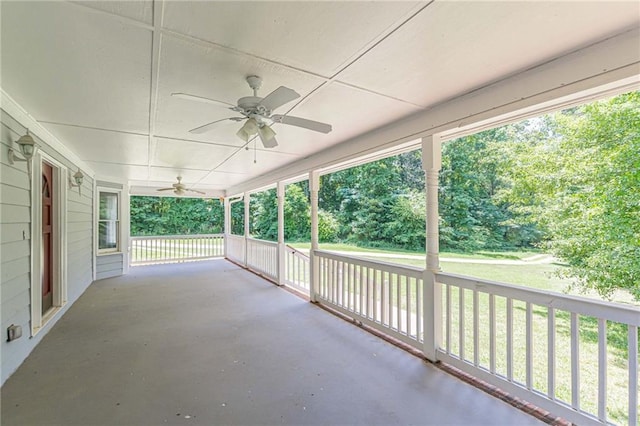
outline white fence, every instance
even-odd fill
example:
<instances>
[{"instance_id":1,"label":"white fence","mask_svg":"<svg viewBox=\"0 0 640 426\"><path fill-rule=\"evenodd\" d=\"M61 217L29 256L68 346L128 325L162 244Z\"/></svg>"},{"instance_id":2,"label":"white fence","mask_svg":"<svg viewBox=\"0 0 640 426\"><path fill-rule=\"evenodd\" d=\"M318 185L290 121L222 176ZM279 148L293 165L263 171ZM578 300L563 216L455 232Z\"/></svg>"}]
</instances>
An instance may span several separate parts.
<instances>
[{"instance_id":1,"label":"white fence","mask_svg":"<svg viewBox=\"0 0 640 426\"><path fill-rule=\"evenodd\" d=\"M617 404L625 405L630 425L638 425L638 327L640 323L640 312L637 308L482 280L440 272L436 277L442 287L443 339L437 358L554 413L580 424L603 424L608 422L606 407L611 401L608 385L621 386L625 383L608 383L608 370L612 368L625 368L627 373L627 402L617 400ZM607 326L625 330L627 335L626 364L608 362ZM597 362L592 366L581 353L586 338L597 341ZM569 397L562 401L557 392L561 387ZM588 407L581 406L584 401L589 401Z\"/></svg>"},{"instance_id":2,"label":"white fence","mask_svg":"<svg viewBox=\"0 0 640 426\"><path fill-rule=\"evenodd\" d=\"M221 234L210 234L206 235L195 235L130 237L130 247L131 265L139 265L161 263L168 263L207 259L224 256L224 236Z\"/></svg>"},{"instance_id":3,"label":"white fence","mask_svg":"<svg viewBox=\"0 0 640 426\"><path fill-rule=\"evenodd\" d=\"M246 238L247 247L246 266L250 269L272 280L277 282L278 278L278 244L274 242L250 238Z\"/></svg>"},{"instance_id":4,"label":"white fence","mask_svg":"<svg viewBox=\"0 0 640 426\"><path fill-rule=\"evenodd\" d=\"M227 248L226 257L235 262L238 263L244 264L245 260L245 253L246 245L244 237L236 235L230 234L226 234L226 240Z\"/></svg>"},{"instance_id":5,"label":"white fence","mask_svg":"<svg viewBox=\"0 0 640 426\"><path fill-rule=\"evenodd\" d=\"M580 424L607 424L612 420L607 417L607 405L615 404L618 415L626 413L630 425L638 425L638 328L640 324L640 310L636 307L610 303L445 273L435 274L440 297L435 303L441 308L442 318L424 318L423 269L369 260L318 250L314 252L319 266L319 275L316 289L318 301L352 318L419 349L423 350L423 325L436 323L441 336L436 358L553 413ZM628 342L623 352L608 345L607 330L612 330L611 339L619 339L622 333ZM613 368L618 369L615 383L608 379ZM626 381L620 382L620 376L626 376Z\"/></svg>"},{"instance_id":6,"label":"white fence","mask_svg":"<svg viewBox=\"0 0 640 426\"><path fill-rule=\"evenodd\" d=\"M286 245L285 248L285 276L284 281L285 285L292 287L305 294L309 295L310 283L310 261L309 256L301 252L290 246Z\"/></svg>"},{"instance_id":7,"label":"white fence","mask_svg":"<svg viewBox=\"0 0 640 426\"><path fill-rule=\"evenodd\" d=\"M373 261L318 250L314 252L319 265L318 300L336 310L417 348L422 349L423 288L422 269L412 267Z\"/></svg>"}]
</instances>

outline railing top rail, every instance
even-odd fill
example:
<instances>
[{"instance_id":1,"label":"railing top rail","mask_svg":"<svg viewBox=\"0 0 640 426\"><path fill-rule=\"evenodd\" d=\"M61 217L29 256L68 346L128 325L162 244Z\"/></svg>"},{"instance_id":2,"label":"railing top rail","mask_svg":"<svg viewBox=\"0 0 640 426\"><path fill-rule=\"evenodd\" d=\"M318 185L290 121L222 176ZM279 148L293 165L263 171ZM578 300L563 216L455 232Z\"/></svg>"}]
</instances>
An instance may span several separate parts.
<instances>
[{"instance_id":1,"label":"railing top rail","mask_svg":"<svg viewBox=\"0 0 640 426\"><path fill-rule=\"evenodd\" d=\"M247 237L247 239L248 241L258 243L258 244L269 245L277 246L278 243L276 242L259 239L251 237Z\"/></svg>"},{"instance_id":2,"label":"railing top rail","mask_svg":"<svg viewBox=\"0 0 640 426\"><path fill-rule=\"evenodd\" d=\"M131 240L158 239L192 239L201 238L220 237L224 237L224 234L220 233L218 234L201 234L179 235L145 236L131 236L130 238Z\"/></svg>"},{"instance_id":3,"label":"railing top rail","mask_svg":"<svg viewBox=\"0 0 640 426\"><path fill-rule=\"evenodd\" d=\"M357 256L340 254L328 251L320 250L315 250L314 253L319 256L340 261L348 260L352 263L371 268L382 269L389 272L401 274L421 279L424 269L407 265L402 265L398 264L367 259Z\"/></svg>"},{"instance_id":4,"label":"railing top rail","mask_svg":"<svg viewBox=\"0 0 640 426\"><path fill-rule=\"evenodd\" d=\"M628 305L591 299L584 297L563 294L556 292L533 289L516 285L508 284L448 273L441 272L436 274L436 279L439 283L452 285L464 288L519 300L557 309L636 326L640 326L640 308Z\"/></svg>"},{"instance_id":5,"label":"railing top rail","mask_svg":"<svg viewBox=\"0 0 640 426\"><path fill-rule=\"evenodd\" d=\"M285 249L297 256L302 257L306 259L309 259L309 256L303 252L287 244L285 245Z\"/></svg>"}]
</instances>

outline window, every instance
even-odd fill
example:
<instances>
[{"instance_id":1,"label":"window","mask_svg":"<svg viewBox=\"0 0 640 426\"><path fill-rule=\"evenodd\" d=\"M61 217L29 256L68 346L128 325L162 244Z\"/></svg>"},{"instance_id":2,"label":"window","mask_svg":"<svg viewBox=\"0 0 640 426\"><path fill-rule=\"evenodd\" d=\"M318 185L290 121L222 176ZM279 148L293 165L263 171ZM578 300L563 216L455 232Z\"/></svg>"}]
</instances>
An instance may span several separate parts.
<instances>
[{"instance_id":1,"label":"window","mask_svg":"<svg viewBox=\"0 0 640 426\"><path fill-rule=\"evenodd\" d=\"M114 192L99 191L99 198L98 239L98 250L103 253L108 252L114 252L119 251L119 231L120 227L119 206L119 192Z\"/></svg>"}]
</instances>

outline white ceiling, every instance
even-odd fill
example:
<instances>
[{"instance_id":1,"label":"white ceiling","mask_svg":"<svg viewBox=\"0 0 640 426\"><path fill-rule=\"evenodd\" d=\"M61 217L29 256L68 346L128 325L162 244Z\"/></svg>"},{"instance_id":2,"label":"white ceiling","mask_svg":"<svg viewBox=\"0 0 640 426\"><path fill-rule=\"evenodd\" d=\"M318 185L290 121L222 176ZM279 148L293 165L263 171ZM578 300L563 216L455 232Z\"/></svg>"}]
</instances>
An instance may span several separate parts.
<instances>
[{"instance_id":1,"label":"white ceiling","mask_svg":"<svg viewBox=\"0 0 640 426\"><path fill-rule=\"evenodd\" d=\"M282 2L142 1L67 2L1 1L1 88L92 168L98 177L126 180L141 193L170 185L179 173L187 185L215 194L389 123L467 93L640 25L639 2L451 2ZM297 91L302 97L277 111L333 124L333 131L327 135L276 123L279 147L269 150L250 144L247 151L235 132L242 124L228 121L202 136L189 133L189 129L233 114L218 106L189 101L169 96L176 91L235 103L238 98L252 94L244 79L250 74L263 77L262 97L282 84Z\"/></svg>"}]
</instances>

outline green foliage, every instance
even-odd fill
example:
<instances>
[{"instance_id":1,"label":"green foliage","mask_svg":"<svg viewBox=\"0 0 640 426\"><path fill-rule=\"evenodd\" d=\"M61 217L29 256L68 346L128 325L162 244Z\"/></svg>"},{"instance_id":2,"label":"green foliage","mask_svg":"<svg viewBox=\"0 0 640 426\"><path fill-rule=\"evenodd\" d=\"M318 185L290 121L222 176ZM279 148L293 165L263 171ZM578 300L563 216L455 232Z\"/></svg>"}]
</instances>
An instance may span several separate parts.
<instances>
[{"instance_id":1,"label":"green foliage","mask_svg":"<svg viewBox=\"0 0 640 426\"><path fill-rule=\"evenodd\" d=\"M335 242L337 239L339 225L338 221L333 214L324 210L318 210L318 234L319 242L326 243L331 242Z\"/></svg>"},{"instance_id":2,"label":"green foliage","mask_svg":"<svg viewBox=\"0 0 640 426\"><path fill-rule=\"evenodd\" d=\"M627 288L636 299L640 298L640 153L640 91L555 114L544 123L551 129L549 138L542 143L526 147L528 161L519 163L512 171L516 188L513 195L520 201L522 210L528 210L545 228L547 239L547 247L557 256L569 264L568 275L578 278L581 288L597 290L602 296L610 296L616 288Z\"/></svg>"},{"instance_id":3,"label":"green foliage","mask_svg":"<svg viewBox=\"0 0 640 426\"><path fill-rule=\"evenodd\" d=\"M219 233L223 232L224 214L223 207L219 200L188 198L164 197L132 196L130 200L131 236L169 235L182 235Z\"/></svg>"},{"instance_id":4,"label":"green foliage","mask_svg":"<svg viewBox=\"0 0 640 426\"><path fill-rule=\"evenodd\" d=\"M245 211L244 202L241 200L231 204L230 211L231 209L231 234L238 235L244 235L244 209Z\"/></svg>"},{"instance_id":5,"label":"green foliage","mask_svg":"<svg viewBox=\"0 0 640 426\"><path fill-rule=\"evenodd\" d=\"M288 184L285 190L284 219L286 241L310 240L310 206L308 196L305 192L305 183ZM277 241L278 234L277 205L277 194L275 188L251 195L251 235L257 238L272 241Z\"/></svg>"}]
</instances>

